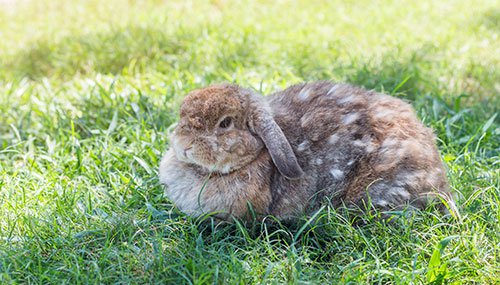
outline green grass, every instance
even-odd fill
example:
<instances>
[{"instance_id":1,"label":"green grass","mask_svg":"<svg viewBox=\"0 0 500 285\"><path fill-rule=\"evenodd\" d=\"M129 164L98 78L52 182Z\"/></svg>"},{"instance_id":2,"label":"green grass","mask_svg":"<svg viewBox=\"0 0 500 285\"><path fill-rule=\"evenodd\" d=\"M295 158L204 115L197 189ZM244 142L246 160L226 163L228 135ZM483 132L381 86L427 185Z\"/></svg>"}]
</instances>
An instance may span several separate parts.
<instances>
[{"instance_id":1,"label":"green grass","mask_svg":"<svg viewBox=\"0 0 500 285\"><path fill-rule=\"evenodd\" d=\"M497 1L367 1L115 1L17 1L1 0L0 5L0 215L0 283L89 284L103 283L248 284L256 283L373 284L500 284L500 115L500 11ZM291 226L268 223L248 225L215 225L186 217L165 197L157 177L159 159L168 146L167 131L176 120L181 98L191 89L222 81L236 82L267 94L300 81L322 79L343 81L388 93L411 101L424 123L435 129L452 188L458 193L459 219L444 218L432 210L388 224L369 216L366 224L353 226L340 211L328 208Z\"/></svg>"}]
</instances>

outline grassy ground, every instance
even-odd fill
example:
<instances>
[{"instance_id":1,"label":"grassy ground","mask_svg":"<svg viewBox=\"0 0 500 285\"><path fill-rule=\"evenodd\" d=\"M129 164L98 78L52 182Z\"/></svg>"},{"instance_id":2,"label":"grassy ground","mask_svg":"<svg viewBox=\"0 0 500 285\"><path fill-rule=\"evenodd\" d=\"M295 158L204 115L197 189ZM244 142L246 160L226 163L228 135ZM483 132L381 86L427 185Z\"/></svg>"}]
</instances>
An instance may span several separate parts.
<instances>
[{"instance_id":1,"label":"grassy ground","mask_svg":"<svg viewBox=\"0 0 500 285\"><path fill-rule=\"evenodd\" d=\"M500 11L497 0L431 1L182 1L54 1L0 0L0 283L124 283L212 283L423 284L500 284L500 119L498 113L500 102ZM257 224L251 226L202 224L179 213L165 197L156 177L159 160L169 143L165 134L176 120L180 99L190 90L213 82L232 81L267 93L301 81L318 79L344 81L379 90L410 100L425 123L435 129L452 186L459 196L460 219L443 218L432 209L410 219L401 218L389 225L366 216L367 225L354 227L341 214L329 208L292 226Z\"/></svg>"}]
</instances>

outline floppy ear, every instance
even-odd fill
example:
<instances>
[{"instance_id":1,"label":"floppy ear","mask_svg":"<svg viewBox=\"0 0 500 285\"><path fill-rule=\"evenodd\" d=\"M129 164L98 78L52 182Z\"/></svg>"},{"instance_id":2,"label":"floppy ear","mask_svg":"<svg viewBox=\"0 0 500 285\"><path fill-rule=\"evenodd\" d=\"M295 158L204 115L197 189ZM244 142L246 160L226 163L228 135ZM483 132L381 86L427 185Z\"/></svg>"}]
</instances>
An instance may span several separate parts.
<instances>
[{"instance_id":1,"label":"floppy ear","mask_svg":"<svg viewBox=\"0 0 500 285\"><path fill-rule=\"evenodd\" d=\"M267 104L262 100L252 93L249 96L248 108L249 112L248 117L248 123L251 130L253 132L260 136L269 152L274 163L281 174L290 179L298 179L304 174L290 145L282 130L275 121L271 114L267 109Z\"/></svg>"}]
</instances>

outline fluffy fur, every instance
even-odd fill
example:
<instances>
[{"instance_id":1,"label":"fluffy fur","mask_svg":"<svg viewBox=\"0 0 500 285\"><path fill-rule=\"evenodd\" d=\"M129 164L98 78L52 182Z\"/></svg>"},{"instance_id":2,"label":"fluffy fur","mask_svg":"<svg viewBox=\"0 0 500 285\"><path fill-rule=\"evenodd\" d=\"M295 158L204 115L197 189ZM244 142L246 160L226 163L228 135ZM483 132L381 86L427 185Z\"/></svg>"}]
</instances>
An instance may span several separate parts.
<instances>
[{"instance_id":1,"label":"fluffy fur","mask_svg":"<svg viewBox=\"0 0 500 285\"><path fill-rule=\"evenodd\" d=\"M194 216L215 211L223 219L233 216L243 218L248 217L250 206L259 215L271 214L284 220L317 209L326 198L335 206L345 205L373 206L382 210L388 210L411 206L422 209L435 197L454 205L448 187L445 171L435 144L434 134L418 120L411 106L399 99L348 85L328 82L315 82L293 86L266 97L262 97L248 89L226 84L216 85L193 91L187 96L181 106L179 123L171 138L171 147L162 160L160 167L160 182L166 186L166 194L182 211Z\"/></svg>"}]
</instances>

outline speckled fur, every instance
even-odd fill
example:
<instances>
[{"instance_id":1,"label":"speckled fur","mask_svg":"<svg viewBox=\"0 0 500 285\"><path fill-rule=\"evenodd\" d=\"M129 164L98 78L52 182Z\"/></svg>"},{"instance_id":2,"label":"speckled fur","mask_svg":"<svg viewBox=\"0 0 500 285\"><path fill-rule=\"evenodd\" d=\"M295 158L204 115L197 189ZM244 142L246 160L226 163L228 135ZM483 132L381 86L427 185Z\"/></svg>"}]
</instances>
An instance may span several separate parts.
<instances>
[{"instance_id":1,"label":"speckled fur","mask_svg":"<svg viewBox=\"0 0 500 285\"><path fill-rule=\"evenodd\" d=\"M396 209L410 205L417 208L424 208L433 197L439 197L454 205L448 189L445 171L435 144L435 135L418 120L411 106L399 99L348 85L323 81L296 85L263 98L249 90L233 85L217 85L190 92L181 106L181 119L171 139L172 147L163 158L160 168L160 181L167 186L167 193L180 209L193 216L217 210L224 219L230 216L247 217L249 203L259 215L272 214L284 220L318 208L326 197L334 206L347 205L371 205L382 210ZM228 130L221 131L216 125L227 116L233 117L234 126Z\"/></svg>"}]
</instances>

